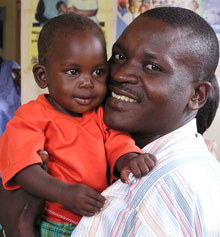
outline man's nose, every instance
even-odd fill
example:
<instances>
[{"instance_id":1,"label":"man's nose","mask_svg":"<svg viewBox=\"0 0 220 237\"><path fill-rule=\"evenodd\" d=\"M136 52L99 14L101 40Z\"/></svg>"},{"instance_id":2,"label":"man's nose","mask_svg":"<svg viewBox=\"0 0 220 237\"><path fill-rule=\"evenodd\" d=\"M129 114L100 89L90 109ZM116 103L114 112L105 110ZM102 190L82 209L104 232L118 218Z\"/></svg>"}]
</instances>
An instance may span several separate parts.
<instances>
[{"instance_id":1,"label":"man's nose","mask_svg":"<svg viewBox=\"0 0 220 237\"><path fill-rule=\"evenodd\" d=\"M84 88L89 89L90 88L94 88L94 85L91 77L89 76L83 76L85 77L81 78L79 85L79 88Z\"/></svg>"},{"instance_id":2,"label":"man's nose","mask_svg":"<svg viewBox=\"0 0 220 237\"><path fill-rule=\"evenodd\" d=\"M114 65L112 65L111 70L111 75L114 79L115 80L119 82L125 82L134 84L138 83L139 75L138 77L137 69L136 67L128 63L126 64L120 65L120 67L114 68Z\"/></svg>"}]
</instances>

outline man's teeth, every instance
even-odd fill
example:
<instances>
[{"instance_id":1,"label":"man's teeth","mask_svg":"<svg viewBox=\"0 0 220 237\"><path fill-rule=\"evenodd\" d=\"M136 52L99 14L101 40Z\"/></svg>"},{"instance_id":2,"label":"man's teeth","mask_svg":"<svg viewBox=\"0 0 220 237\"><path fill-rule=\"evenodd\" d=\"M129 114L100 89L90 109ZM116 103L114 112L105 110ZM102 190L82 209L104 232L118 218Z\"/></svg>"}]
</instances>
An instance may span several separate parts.
<instances>
[{"instance_id":1,"label":"man's teeth","mask_svg":"<svg viewBox=\"0 0 220 237\"><path fill-rule=\"evenodd\" d=\"M117 95L116 93L112 92L112 97L122 101L134 103L138 101L131 98L121 95Z\"/></svg>"}]
</instances>

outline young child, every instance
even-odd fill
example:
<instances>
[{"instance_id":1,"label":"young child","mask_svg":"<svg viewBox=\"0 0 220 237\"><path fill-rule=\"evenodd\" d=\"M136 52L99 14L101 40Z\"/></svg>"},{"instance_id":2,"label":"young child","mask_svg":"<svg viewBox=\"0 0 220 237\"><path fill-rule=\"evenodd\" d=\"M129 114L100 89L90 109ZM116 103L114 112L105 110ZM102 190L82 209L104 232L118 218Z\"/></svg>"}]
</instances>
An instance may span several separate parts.
<instances>
[{"instance_id":1,"label":"young child","mask_svg":"<svg viewBox=\"0 0 220 237\"><path fill-rule=\"evenodd\" d=\"M86 17L72 13L58 16L48 21L44 26L40 34L38 43L39 59L39 64L34 65L33 72L36 82L40 88L48 88L49 94L39 96L36 100L24 105L16 112L15 116L9 123L5 132L2 136L0 142L0 169L4 187L12 190L21 187L32 194L47 200L44 216L41 225L41 235L56 233L63 236L69 236L81 217L93 215L103 207L105 199L100 193L108 186L106 171L108 165L111 174L116 173L126 173L124 180L127 181L128 172L132 172L137 178L145 174L154 167L155 158L142 153L139 148L135 146L134 142L128 134L112 130L103 123L103 107L98 107L102 102L105 96L108 70L104 36L100 28L91 20ZM39 167L42 162L37 153L41 150L47 150L50 156L48 163L48 174ZM131 98L127 103L134 103Z\"/></svg>"},{"instance_id":2,"label":"young child","mask_svg":"<svg viewBox=\"0 0 220 237\"><path fill-rule=\"evenodd\" d=\"M60 1L56 4L56 8L58 12L58 15L66 13L68 13L68 11L66 3L62 2L64 1Z\"/></svg>"}]
</instances>

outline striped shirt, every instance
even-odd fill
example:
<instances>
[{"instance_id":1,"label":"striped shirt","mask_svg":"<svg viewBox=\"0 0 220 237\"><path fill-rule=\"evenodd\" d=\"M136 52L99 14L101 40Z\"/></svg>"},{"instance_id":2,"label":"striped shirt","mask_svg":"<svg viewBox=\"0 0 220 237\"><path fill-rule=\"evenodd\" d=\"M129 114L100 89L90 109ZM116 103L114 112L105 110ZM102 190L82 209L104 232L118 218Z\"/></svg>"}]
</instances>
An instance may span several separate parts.
<instances>
[{"instance_id":1,"label":"striped shirt","mask_svg":"<svg viewBox=\"0 0 220 237\"><path fill-rule=\"evenodd\" d=\"M171 236L175 237L186 236L200 236L207 237L211 236L215 237L220 236L220 164L209 152L201 135L196 132L196 123L195 119L182 127L158 139L144 147L143 151L147 153L153 153L157 158L157 165L147 176L137 179L131 175L131 182L129 185L123 183L119 180L104 191L103 195L107 198L107 202L101 212L92 217L83 217L71 236L90 236L94 237L121 236L148 236L152 237L157 236Z\"/></svg>"}]
</instances>

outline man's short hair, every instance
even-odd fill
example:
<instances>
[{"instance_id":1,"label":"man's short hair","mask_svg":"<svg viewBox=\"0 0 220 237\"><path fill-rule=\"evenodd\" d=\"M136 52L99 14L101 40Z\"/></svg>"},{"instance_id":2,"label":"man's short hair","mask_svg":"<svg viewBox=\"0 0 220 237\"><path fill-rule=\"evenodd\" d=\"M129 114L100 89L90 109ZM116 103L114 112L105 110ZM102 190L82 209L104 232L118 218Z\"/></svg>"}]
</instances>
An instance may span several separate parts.
<instances>
[{"instance_id":1,"label":"man's short hair","mask_svg":"<svg viewBox=\"0 0 220 237\"><path fill-rule=\"evenodd\" d=\"M199 110L196 117L197 123L197 129L200 134L202 134L209 128L213 121L215 117L219 104L219 87L218 82L216 76L214 76L210 81L212 86L208 97L206 102L204 106L201 108Z\"/></svg>"},{"instance_id":2,"label":"man's short hair","mask_svg":"<svg viewBox=\"0 0 220 237\"><path fill-rule=\"evenodd\" d=\"M189 38L194 40L188 41L194 43L191 45L186 45L186 50L190 50L196 58L196 64L194 68L193 68L195 80L211 80L213 77L218 64L219 56L219 47L218 40L214 31L210 25L200 16L196 13L188 9L176 7L158 7L160 8L155 8L142 13L142 16L158 19L172 26L176 27L180 27L187 30L187 34L190 36Z\"/></svg>"}]
</instances>

